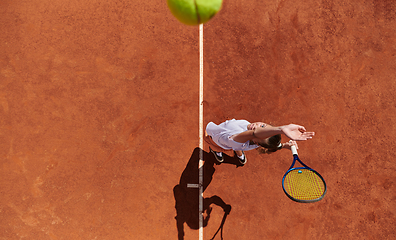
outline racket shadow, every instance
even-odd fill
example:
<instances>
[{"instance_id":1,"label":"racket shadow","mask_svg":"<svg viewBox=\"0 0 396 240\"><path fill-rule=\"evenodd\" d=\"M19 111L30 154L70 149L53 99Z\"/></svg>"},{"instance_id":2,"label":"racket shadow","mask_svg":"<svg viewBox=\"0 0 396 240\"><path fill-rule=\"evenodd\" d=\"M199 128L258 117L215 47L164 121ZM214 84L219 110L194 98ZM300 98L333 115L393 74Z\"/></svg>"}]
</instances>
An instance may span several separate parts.
<instances>
[{"instance_id":1,"label":"racket shadow","mask_svg":"<svg viewBox=\"0 0 396 240\"><path fill-rule=\"evenodd\" d=\"M179 183L173 188L173 192L175 200L176 218L175 216L178 233L178 239L180 240L184 239L184 226L185 224L192 229L197 230L199 229L199 187L198 189L199 170L200 148L195 148L184 170L181 175ZM228 215L231 210L231 205L226 204L219 196L215 195L204 199L203 200L203 210L204 214L203 227L207 226L210 219L213 204L222 208L225 214ZM216 163L214 156L210 153L203 151L203 155L204 163L202 167L204 172L203 183L203 190L204 192L211 182L215 171L214 167ZM225 224L222 221L221 227Z\"/></svg>"}]
</instances>

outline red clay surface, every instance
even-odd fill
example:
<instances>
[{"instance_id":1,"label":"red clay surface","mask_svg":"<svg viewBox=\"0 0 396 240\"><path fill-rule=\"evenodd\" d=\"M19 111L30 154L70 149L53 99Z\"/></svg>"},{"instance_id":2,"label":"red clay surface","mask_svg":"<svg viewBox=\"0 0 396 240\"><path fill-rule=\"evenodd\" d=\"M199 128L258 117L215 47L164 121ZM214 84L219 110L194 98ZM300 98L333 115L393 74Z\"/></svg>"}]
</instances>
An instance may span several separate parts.
<instances>
[{"instance_id":1,"label":"red clay surface","mask_svg":"<svg viewBox=\"0 0 396 240\"><path fill-rule=\"evenodd\" d=\"M198 183L199 130L198 115L199 60L198 27L183 26L168 11L165 1L94 1L2 0L0 7L0 239L99 239L178 239L178 234L188 240L198 239L197 220L198 197L196 189L186 189L186 183ZM291 153L285 150L271 155L259 155L254 151L247 152L248 163L237 169L234 158L228 157L225 164L215 165L205 145L204 186L205 208L213 208L204 228L204 239L211 239L219 227L225 210L231 208L223 227L223 239L395 239L396 201L395 187L396 95L396 3L390 0L348 1L337 0L279 1L225 1L219 14L204 27L204 120L218 123L231 118L263 121L277 125L299 123L317 134L313 140L300 143L300 158L323 175L328 185L328 193L322 201L311 204L295 203L285 196L281 187L281 179L291 162ZM215 239L221 239L220 231Z\"/></svg>"}]
</instances>

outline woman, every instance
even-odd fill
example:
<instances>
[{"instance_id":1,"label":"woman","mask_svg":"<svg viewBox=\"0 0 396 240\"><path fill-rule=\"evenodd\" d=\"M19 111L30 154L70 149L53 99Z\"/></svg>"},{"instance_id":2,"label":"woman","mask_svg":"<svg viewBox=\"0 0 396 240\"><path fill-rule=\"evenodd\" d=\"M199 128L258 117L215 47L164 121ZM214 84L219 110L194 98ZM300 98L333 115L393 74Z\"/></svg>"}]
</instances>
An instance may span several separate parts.
<instances>
[{"instance_id":1,"label":"woman","mask_svg":"<svg viewBox=\"0 0 396 240\"><path fill-rule=\"evenodd\" d=\"M206 128L206 134L205 139L210 145L210 150L214 155L218 162L223 162L222 152L228 150L233 150L242 164L246 164L246 158L244 151L255 149L257 149L262 153L271 153L283 148L291 149L294 144L298 148L296 141L301 141L310 139L314 136L314 132L307 132L303 126L292 124L281 126L272 126L262 122L257 122L251 123L245 120L233 120L228 120L218 125L212 122L209 122ZM281 134L283 134L292 140L285 143L281 143Z\"/></svg>"}]
</instances>

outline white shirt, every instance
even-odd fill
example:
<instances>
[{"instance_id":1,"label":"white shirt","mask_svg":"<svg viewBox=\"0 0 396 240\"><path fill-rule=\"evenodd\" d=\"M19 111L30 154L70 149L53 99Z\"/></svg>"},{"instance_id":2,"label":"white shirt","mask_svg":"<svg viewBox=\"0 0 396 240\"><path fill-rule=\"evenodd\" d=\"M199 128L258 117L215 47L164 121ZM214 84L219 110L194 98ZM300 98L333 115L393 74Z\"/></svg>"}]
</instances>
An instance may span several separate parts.
<instances>
[{"instance_id":1,"label":"white shirt","mask_svg":"<svg viewBox=\"0 0 396 240\"><path fill-rule=\"evenodd\" d=\"M250 140L244 143L240 143L233 140L232 137L233 136L248 130L247 127L250 123L245 120L239 120L231 119L233 120L228 120L218 125L212 122L209 122L206 128L207 134L212 137L212 140L219 146L226 150L237 150L235 151L241 150L246 151L254 149L260 147L257 145L250 145Z\"/></svg>"}]
</instances>

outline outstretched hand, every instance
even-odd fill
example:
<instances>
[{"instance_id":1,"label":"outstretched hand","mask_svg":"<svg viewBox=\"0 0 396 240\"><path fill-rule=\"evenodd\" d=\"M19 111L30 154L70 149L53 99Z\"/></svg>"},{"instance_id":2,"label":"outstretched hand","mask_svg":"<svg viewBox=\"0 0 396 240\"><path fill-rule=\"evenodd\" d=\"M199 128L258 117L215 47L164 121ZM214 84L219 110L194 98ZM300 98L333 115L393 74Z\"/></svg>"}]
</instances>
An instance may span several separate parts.
<instances>
[{"instance_id":1,"label":"outstretched hand","mask_svg":"<svg viewBox=\"0 0 396 240\"><path fill-rule=\"evenodd\" d=\"M302 141L310 139L314 136L315 133L313 132L307 132L305 128L302 126L294 124L290 124L282 127L282 132L288 137L292 140L297 141Z\"/></svg>"}]
</instances>

